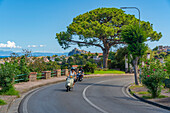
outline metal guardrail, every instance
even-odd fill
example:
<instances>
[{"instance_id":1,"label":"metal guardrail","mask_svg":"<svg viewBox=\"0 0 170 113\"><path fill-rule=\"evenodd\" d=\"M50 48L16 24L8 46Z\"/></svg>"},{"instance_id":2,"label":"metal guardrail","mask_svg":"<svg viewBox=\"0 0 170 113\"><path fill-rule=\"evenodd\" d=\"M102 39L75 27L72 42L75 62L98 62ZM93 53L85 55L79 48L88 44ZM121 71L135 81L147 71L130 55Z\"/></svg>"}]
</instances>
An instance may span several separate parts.
<instances>
[{"instance_id":1,"label":"metal guardrail","mask_svg":"<svg viewBox=\"0 0 170 113\"><path fill-rule=\"evenodd\" d=\"M57 76L56 71L52 71L51 73L51 77Z\"/></svg>"},{"instance_id":2,"label":"metal guardrail","mask_svg":"<svg viewBox=\"0 0 170 113\"><path fill-rule=\"evenodd\" d=\"M43 73L37 73L37 79L44 79L45 77L41 75L45 74Z\"/></svg>"},{"instance_id":3,"label":"metal guardrail","mask_svg":"<svg viewBox=\"0 0 170 113\"><path fill-rule=\"evenodd\" d=\"M61 75L62 77L65 73L65 70L61 70Z\"/></svg>"},{"instance_id":4,"label":"metal guardrail","mask_svg":"<svg viewBox=\"0 0 170 113\"><path fill-rule=\"evenodd\" d=\"M24 80L24 82L29 80L28 74L22 74L14 76L14 82L16 83L23 82ZM46 77L42 75L46 73L37 73L37 79L43 79ZM57 72L56 71L52 71L51 73L51 77L57 76ZM65 74L65 70L61 70L61 76L63 76Z\"/></svg>"},{"instance_id":5,"label":"metal guardrail","mask_svg":"<svg viewBox=\"0 0 170 113\"><path fill-rule=\"evenodd\" d=\"M15 82L27 81L29 79L26 77L24 77L28 75L26 74L21 74L19 75L15 75L14 77L15 81L14 79Z\"/></svg>"}]
</instances>

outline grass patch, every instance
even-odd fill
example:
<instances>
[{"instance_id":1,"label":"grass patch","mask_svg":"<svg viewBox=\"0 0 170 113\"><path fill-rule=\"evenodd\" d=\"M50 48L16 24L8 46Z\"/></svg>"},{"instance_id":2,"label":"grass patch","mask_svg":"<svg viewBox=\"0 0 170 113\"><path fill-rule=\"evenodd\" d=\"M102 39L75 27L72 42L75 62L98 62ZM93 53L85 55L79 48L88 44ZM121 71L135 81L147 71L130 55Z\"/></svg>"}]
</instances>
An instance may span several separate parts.
<instances>
[{"instance_id":1,"label":"grass patch","mask_svg":"<svg viewBox=\"0 0 170 113\"><path fill-rule=\"evenodd\" d=\"M136 93L135 91L130 91L131 96L132 95Z\"/></svg>"},{"instance_id":2,"label":"grass patch","mask_svg":"<svg viewBox=\"0 0 170 113\"><path fill-rule=\"evenodd\" d=\"M169 96L161 95L157 98L167 98Z\"/></svg>"},{"instance_id":3,"label":"grass patch","mask_svg":"<svg viewBox=\"0 0 170 113\"><path fill-rule=\"evenodd\" d=\"M146 94L144 95L151 94L149 92L145 91L136 92L139 94Z\"/></svg>"},{"instance_id":4,"label":"grass patch","mask_svg":"<svg viewBox=\"0 0 170 113\"><path fill-rule=\"evenodd\" d=\"M111 69L107 70L95 70L94 73L89 73L91 72L84 73L87 74L125 74L125 72L124 71L120 71Z\"/></svg>"},{"instance_id":5,"label":"grass patch","mask_svg":"<svg viewBox=\"0 0 170 113\"><path fill-rule=\"evenodd\" d=\"M146 95L142 96L142 98L147 99L152 99L152 97L150 96L144 96Z\"/></svg>"},{"instance_id":6,"label":"grass patch","mask_svg":"<svg viewBox=\"0 0 170 113\"><path fill-rule=\"evenodd\" d=\"M20 97L19 92L20 91L16 91L15 88L10 88L9 91L5 92L0 91L0 95L17 95L15 96Z\"/></svg>"},{"instance_id":7,"label":"grass patch","mask_svg":"<svg viewBox=\"0 0 170 113\"><path fill-rule=\"evenodd\" d=\"M0 99L0 105L4 105L7 104L4 100Z\"/></svg>"},{"instance_id":8,"label":"grass patch","mask_svg":"<svg viewBox=\"0 0 170 113\"><path fill-rule=\"evenodd\" d=\"M145 86L137 85L134 85L130 86L130 89L135 89L136 88L143 87Z\"/></svg>"},{"instance_id":9,"label":"grass patch","mask_svg":"<svg viewBox=\"0 0 170 113\"><path fill-rule=\"evenodd\" d=\"M161 95L158 97L157 96L158 99L163 98L167 98L169 96ZM154 99L150 96L142 96L142 98L147 99Z\"/></svg>"}]
</instances>

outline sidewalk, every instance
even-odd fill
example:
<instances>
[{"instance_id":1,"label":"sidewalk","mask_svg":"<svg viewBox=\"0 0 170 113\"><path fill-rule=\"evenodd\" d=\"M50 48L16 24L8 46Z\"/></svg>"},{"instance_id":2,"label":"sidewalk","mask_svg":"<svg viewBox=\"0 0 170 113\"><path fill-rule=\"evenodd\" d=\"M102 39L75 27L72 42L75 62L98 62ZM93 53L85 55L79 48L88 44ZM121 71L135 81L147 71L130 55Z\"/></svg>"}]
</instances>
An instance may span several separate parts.
<instances>
[{"instance_id":1,"label":"sidewalk","mask_svg":"<svg viewBox=\"0 0 170 113\"><path fill-rule=\"evenodd\" d=\"M34 82L22 82L14 85L14 86L20 93L20 98L18 98L15 96L1 96L0 94L0 99L6 100L5 101L9 104L2 106L0 106L0 113L17 113L18 106L21 101L24 97L25 96L29 93L28 92L36 88L47 85L53 84L64 81L66 80L66 76L62 76L60 77L53 77L49 79L44 79L38 80ZM132 74L93 74L89 75L85 75L84 78L99 77L110 76L123 75L127 76L125 75L134 75Z\"/></svg>"}]
</instances>

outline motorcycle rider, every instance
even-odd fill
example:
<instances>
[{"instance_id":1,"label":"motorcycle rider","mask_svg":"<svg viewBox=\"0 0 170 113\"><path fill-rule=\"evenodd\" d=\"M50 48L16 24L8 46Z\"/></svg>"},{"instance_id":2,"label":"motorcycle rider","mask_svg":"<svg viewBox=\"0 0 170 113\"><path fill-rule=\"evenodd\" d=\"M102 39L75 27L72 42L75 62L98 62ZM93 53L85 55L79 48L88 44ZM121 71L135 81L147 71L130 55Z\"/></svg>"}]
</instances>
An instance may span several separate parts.
<instances>
[{"instance_id":1,"label":"motorcycle rider","mask_svg":"<svg viewBox=\"0 0 170 113\"><path fill-rule=\"evenodd\" d=\"M74 67L72 67L70 72L69 73L67 77L73 76L71 77L75 79L74 80L73 86L74 86L76 79L76 73Z\"/></svg>"},{"instance_id":2,"label":"motorcycle rider","mask_svg":"<svg viewBox=\"0 0 170 113\"><path fill-rule=\"evenodd\" d=\"M83 79L84 71L82 67L82 65L79 70L80 71L82 76L81 76Z\"/></svg>"}]
</instances>

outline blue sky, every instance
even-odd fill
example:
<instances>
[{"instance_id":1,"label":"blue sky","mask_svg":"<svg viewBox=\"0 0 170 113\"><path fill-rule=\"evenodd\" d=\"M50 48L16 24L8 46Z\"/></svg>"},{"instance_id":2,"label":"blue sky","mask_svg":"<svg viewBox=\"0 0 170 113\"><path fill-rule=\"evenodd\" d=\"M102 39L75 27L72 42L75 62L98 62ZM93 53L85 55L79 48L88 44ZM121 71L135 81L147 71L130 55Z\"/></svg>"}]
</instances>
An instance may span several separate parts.
<instances>
[{"instance_id":1,"label":"blue sky","mask_svg":"<svg viewBox=\"0 0 170 113\"><path fill-rule=\"evenodd\" d=\"M138 7L141 12L141 20L148 21L153 24L153 29L159 32L162 32L163 36L161 40L157 42L148 43L151 49L157 45L170 45L170 0L0 0L0 50L9 51L7 50L20 51L23 49L29 49L33 51L55 52L59 53L60 52L67 52L78 46L73 46L66 50L62 49L55 38L55 33L62 31L66 31L66 27L72 22L73 18L88 11L101 7L112 7L119 8L123 6L131 6ZM101 52L100 48L93 47L87 48L83 47L82 49L89 51L96 52ZM138 11L131 9L126 9L125 12L130 14L134 14L138 19Z\"/></svg>"}]
</instances>

